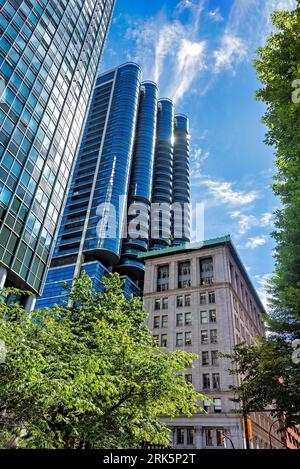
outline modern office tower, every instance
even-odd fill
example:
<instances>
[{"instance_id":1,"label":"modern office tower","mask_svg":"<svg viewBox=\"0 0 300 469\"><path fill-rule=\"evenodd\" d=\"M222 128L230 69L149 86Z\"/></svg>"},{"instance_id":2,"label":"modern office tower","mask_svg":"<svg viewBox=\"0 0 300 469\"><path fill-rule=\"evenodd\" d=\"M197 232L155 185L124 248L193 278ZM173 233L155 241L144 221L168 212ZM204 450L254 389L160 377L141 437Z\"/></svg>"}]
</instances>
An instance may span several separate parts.
<instances>
[{"instance_id":1,"label":"modern office tower","mask_svg":"<svg viewBox=\"0 0 300 469\"><path fill-rule=\"evenodd\" d=\"M156 137L156 132L158 89L156 84L150 81L141 83L140 96L135 140L129 190L128 203L128 222L127 227L128 237L123 241L122 256L119 264L117 270L121 273L127 274L131 279L138 280L142 278L144 273L144 264L136 258L142 252L147 251L149 243L150 233L149 231L154 158L154 152Z\"/></svg>"},{"instance_id":2,"label":"modern office tower","mask_svg":"<svg viewBox=\"0 0 300 469\"><path fill-rule=\"evenodd\" d=\"M172 447L179 449L197 449L222 448L222 436L224 435L227 449L244 449L242 420L238 405L230 400L234 396L228 387L237 383L238 377L230 374L231 361L220 357L219 353L231 354L233 346L244 341L249 344L254 343L257 336L263 334L262 321L264 308L231 241L230 236L200 243L188 244L183 246L171 247L141 254L139 258L145 262L144 301L146 309L149 313L149 326L160 347L166 351L184 350L199 356L194 361L194 367L186 370L186 379L194 385L196 389L209 399L200 403L207 413L201 412L189 418L182 415L172 420L164 420L172 431ZM274 422L268 413L250 414L254 438L249 442L251 448L269 448L271 439L273 448L282 448L281 436L276 432L280 426L279 422Z\"/></svg>"},{"instance_id":3,"label":"modern office tower","mask_svg":"<svg viewBox=\"0 0 300 469\"><path fill-rule=\"evenodd\" d=\"M173 167L173 181L172 212L172 243L175 245L183 244L190 241L190 187L189 144L189 122L187 116L180 114L176 114L174 122L174 144Z\"/></svg>"},{"instance_id":4,"label":"modern office tower","mask_svg":"<svg viewBox=\"0 0 300 469\"><path fill-rule=\"evenodd\" d=\"M59 1L0 1L0 23L1 27L0 50L0 209L1 224L0 231L0 286L11 285L40 294L46 273L76 151L98 68L114 5L114 0L63 0Z\"/></svg>"},{"instance_id":5,"label":"modern office tower","mask_svg":"<svg viewBox=\"0 0 300 469\"><path fill-rule=\"evenodd\" d=\"M174 131L174 105L172 101L166 98L159 100L158 106L157 125L157 139L155 151L154 172L153 178L152 197L151 238L150 247L153 249L158 249L169 244L171 239L171 226L173 182L173 153Z\"/></svg>"},{"instance_id":6,"label":"modern office tower","mask_svg":"<svg viewBox=\"0 0 300 469\"><path fill-rule=\"evenodd\" d=\"M138 65L130 62L98 76L86 123L70 189L63 216L51 265L42 298L38 300L37 307L51 306L64 300L66 293L62 288L62 281L69 282L83 270L89 274L97 290L102 290L101 279L109 271L117 271L126 280L125 291L138 294L144 275L144 262L138 259L139 254L146 252L151 244L150 217L152 222L157 213L151 213L151 202L167 203L161 207L167 214L167 225L162 232L163 239L158 239L159 246L171 241L171 209L173 197L172 173L174 127L181 127L181 121L174 122L174 104L168 99L158 100L158 90L156 84L148 81L141 83L141 71ZM188 157L188 122L184 117L183 127L178 140L178 165L184 159L184 179L189 190L185 164ZM182 192L180 196L181 203L186 193Z\"/></svg>"}]
</instances>

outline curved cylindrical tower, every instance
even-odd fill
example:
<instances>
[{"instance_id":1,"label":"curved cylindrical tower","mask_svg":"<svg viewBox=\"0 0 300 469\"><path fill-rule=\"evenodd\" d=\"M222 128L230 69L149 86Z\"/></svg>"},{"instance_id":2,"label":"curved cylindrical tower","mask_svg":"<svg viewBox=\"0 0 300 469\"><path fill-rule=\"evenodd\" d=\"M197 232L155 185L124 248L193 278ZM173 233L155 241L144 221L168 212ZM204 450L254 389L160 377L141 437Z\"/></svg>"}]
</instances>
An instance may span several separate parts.
<instances>
[{"instance_id":1,"label":"curved cylindrical tower","mask_svg":"<svg viewBox=\"0 0 300 469\"><path fill-rule=\"evenodd\" d=\"M190 210L189 206L190 202L190 183L189 160L189 121L186 115L176 113L174 121L174 143L173 166L173 186L172 209L172 240L173 244L182 244L190 241Z\"/></svg>"},{"instance_id":2,"label":"curved cylindrical tower","mask_svg":"<svg viewBox=\"0 0 300 469\"><path fill-rule=\"evenodd\" d=\"M100 150L101 156L93 197L88 229L85 239L84 247L85 255L91 254L99 259L106 265L112 266L117 264L120 259L123 227L126 219L127 197L135 131L138 106L141 72L140 67L133 63L127 63L117 69L113 84L112 97L109 104L108 115L103 146ZM101 117L101 104L99 111Z\"/></svg>"},{"instance_id":3,"label":"curved cylindrical tower","mask_svg":"<svg viewBox=\"0 0 300 469\"><path fill-rule=\"evenodd\" d=\"M120 263L118 267L118 271L127 274L134 279L138 279L142 277L144 273L144 263L138 260L137 257L140 253L146 251L148 247L152 183L153 173L154 156L156 128L158 90L156 84L148 81L142 83L140 90L140 95L138 116L130 181L128 200L128 225L127 238L123 244L122 255Z\"/></svg>"},{"instance_id":4,"label":"curved cylindrical tower","mask_svg":"<svg viewBox=\"0 0 300 469\"><path fill-rule=\"evenodd\" d=\"M165 98L158 100L157 127L157 138L155 156L153 182L152 197L151 232L151 249L159 249L169 244L171 237L171 216L172 194L173 166L174 112L174 106L172 100Z\"/></svg>"}]
</instances>

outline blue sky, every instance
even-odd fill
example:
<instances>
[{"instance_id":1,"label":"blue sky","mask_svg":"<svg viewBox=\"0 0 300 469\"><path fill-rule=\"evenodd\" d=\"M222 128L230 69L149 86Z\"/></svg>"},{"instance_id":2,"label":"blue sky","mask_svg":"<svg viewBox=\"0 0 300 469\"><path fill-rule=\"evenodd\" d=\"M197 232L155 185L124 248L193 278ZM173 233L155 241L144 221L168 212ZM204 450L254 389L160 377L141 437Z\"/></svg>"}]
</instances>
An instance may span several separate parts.
<instances>
[{"instance_id":1,"label":"blue sky","mask_svg":"<svg viewBox=\"0 0 300 469\"><path fill-rule=\"evenodd\" d=\"M255 91L259 86L252 64L257 48L264 43L272 28L269 14L276 9L291 9L296 4L293 0L118 0L101 67L102 72L129 60L141 64L144 80L154 80L159 84L161 97L166 96L175 100L177 112L184 112L190 117L191 133L191 144L192 198L193 204L204 202L205 218L205 238L213 238L230 233L254 283L265 302L264 284L273 269L272 251L275 245L269 234L273 231L273 213L279 205L270 188L274 171L273 150L263 143L265 130L260 121L264 110L264 105L255 101ZM201 236L194 231L194 239Z\"/></svg>"}]
</instances>

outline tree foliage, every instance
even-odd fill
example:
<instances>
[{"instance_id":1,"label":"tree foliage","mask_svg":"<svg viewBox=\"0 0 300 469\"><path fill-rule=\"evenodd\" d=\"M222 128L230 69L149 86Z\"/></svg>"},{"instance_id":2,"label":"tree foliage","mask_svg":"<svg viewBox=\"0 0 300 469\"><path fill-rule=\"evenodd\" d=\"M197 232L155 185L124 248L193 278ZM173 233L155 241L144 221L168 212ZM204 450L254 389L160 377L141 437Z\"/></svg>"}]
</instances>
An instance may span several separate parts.
<instances>
[{"instance_id":1,"label":"tree foliage","mask_svg":"<svg viewBox=\"0 0 300 469\"><path fill-rule=\"evenodd\" d=\"M282 208L276 212L276 229L273 235L276 241L275 258L275 271L269 288L271 312L269 323L273 331L293 337L300 338L300 189L300 94L295 87L300 87L300 69L300 6L293 11L276 12L273 16L273 21L277 31L271 35L265 46L259 49L259 58L254 62L260 80L264 86L257 92L257 98L267 104L267 110L263 119L268 128L266 143L275 147L277 172L273 186L273 190L282 202ZM296 99L291 99L294 92Z\"/></svg>"},{"instance_id":2,"label":"tree foliage","mask_svg":"<svg viewBox=\"0 0 300 469\"><path fill-rule=\"evenodd\" d=\"M105 294L98 294L92 288L90 278L84 274L76 280L69 294L74 304L70 307L57 307L35 311L34 316L17 304L9 305L0 300L0 337L5 343L7 350L5 363L0 364L0 445L7 446L13 436L24 436L17 441L19 446L38 448L131 448L140 447L143 441L169 445L169 431L159 418L160 414L172 417L181 413L190 416L199 410L199 401L203 398L185 378L186 367L192 366L194 356L184 352L162 353L155 344L145 324L147 316L140 298L132 298L127 302L122 291L122 283L116 273L104 280Z\"/></svg>"},{"instance_id":3,"label":"tree foliage","mask_svg":"<svg viewBox=\"0 0 300 469\"><path fill-rule=\"evenodd\" d=\"M269 409L274 418L282 418L286 427L291 427L300 423L300 395L299 391L300 387L300 377L299 368L293 366L291 358L292 349L284 340L277 338L261 338L256 345L249 346L245 344L240 344L235 347L232 355L225 355L225 358L231 358L237 367L229 370L231 374L237 374L243 377L240 384L236 386L231 386L231 390L235 392L236 397L234 401L239 403L246 415L252 412L259 412Z\"/></svg>"},{"instance_id":4,"label":"tree foliage","mask_svg":"<svg viewBox=\"0 0 300 469\"><path fill-rule=\"evenodd\" d=\"M257 98L265 103L267 107L263 120L268 128L266 143L275 147L276 155L275 163L277 171L273 186L274 193L280 198L282 208L276 212L275 230L273 236L276 242L275 256L275 271L269 285L270 314L267 320L268 336L260 341L257 346L247 347L245 344L237 347L231 357L236 366L235 373L241 374L244 378L240 386L234 388L237 398L247 412L263 410L270 405L274 410L274 415L284 417L287 425L300 424L300 367L292 362L292 340L300 338L300 1L293 12L285 11L273 13L273 20L276 30L272 33L265 46L261 47L258 52L259 56L254 64L263 87L257 93Z\"/></svg>"}]
</instances>

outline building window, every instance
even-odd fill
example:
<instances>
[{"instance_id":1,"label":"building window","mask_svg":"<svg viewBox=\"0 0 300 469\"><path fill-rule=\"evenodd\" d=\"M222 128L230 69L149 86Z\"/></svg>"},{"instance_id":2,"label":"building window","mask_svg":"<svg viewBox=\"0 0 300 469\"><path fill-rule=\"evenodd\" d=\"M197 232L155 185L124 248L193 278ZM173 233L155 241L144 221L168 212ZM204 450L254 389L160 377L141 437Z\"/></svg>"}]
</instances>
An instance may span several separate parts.
<instances>
[{"instance_id":1,"label":"building window","mask_svg":"<svg viewBox=\"0 0 300 469\"><path fill-rule=\"evenodd\" d=\"M216 323L216 310L210 310L209 313L209 317L210 323Z\"/></svg>"},{"instance_id":2,"label":"building window","mask_svg":"<svg viewBox=\"0 0 300 469\"><path fill-rule=\"evenodd\" d=\"M217 429L216 432L217 445L218 447L223 446L223 440L224 430L222 429Z\"/></svg>"},{"instance_id":3,"label":"building window","mask_svg":"<svg viewBox=\"0 0 300 469\"><path fill-rule=\"evenodd\" d=\"M206 400L203 402L203 410L208 413L210 410L210 405L211 405L210 401Z\"/></svg>"},{"instance_id":4,"label":"building window","mask_svg":"<svg viewBox=\"0 0 300 469\"><path fill-rule=\"evenodd\" d=\"M160 310L161 308L161 300L159 299L155 299L155 310Z\"/></svg>"},{"instance_id":5,"label":"building window","mask_svg":"<svg viewBox=\"0 0 300 469\"><path fill-rule=\"evenodd\" d=\"M216 390L220 390L220 374L218 373L213 373L212 375L212 379L213 389Z\"/></svg>"},{"instance_id":6,"label":"building window","mask_svg":"<svg viewBox=\"0 0 300 469\"><path fill-rule=\"evenodd\" d=\"M154 318L153 327L156 329L160 327L160 318L159 316L155 316Z\"/></svg>"},{"instance_id":7,"label":"building window","mask_svg":"<svg viewBox=\"0 0 300 469\"><path fill-rule=\"evenodd\" d=\"M183 307L183 296L177 296L177 307Z\"/></svg>"},{"instance_id":8,"label":"building window","mask_svg":"<svg viewBox=\"0 0 300 469\"><path fill-rule=\"evenodd\" d=\"M164 310L168 309L168 298L163 298L162 301L162 309Z\"/></svg>"},{"instance_id":9,"label":"building window","mask_svg":"<svg viewBox=\"0 0 300 469\"><path fill-rule=\"evenodd\" d=\"M217 413L221 413L222 411L222 406L221 399L214 399L214 412Z\"/></svg>"},{"instance_id":10,"label":"building window","mask_svg":"<svg viewBox=\"0 0 300 469\"><path fill-rule=\"evenodd\" d=\"M218 336L217 331L216 329L212 329L211 331L210 329L210 341L212 344L216 344L218 341Z\"/></svg>"},{"instance_id":11,"label":"building window","mask_svg":"<svg viewBox=\"0 0 300 469\"><path fill-rule=\"evenodd\" d=\"M176 316L176 326L179 327L183 326L183 313L178 313Z\"/></svg>"},{"instance_id":12,"label":"building window","mask_svg":"<svg viewBox=\"0 0 300 469\"><path fill-rule=\"evenodd\" d=\"M169 316L165 315L163 316L162 317L162 328L167 328L168 326L168 317Z\"/></svg>"},{"instance_id":13,"label":"building window","mask_svg":"<svg viewBox=\"0 0 300 469\"><path fill-rule=\"evenodd\" d=\"M185 324L186 326L191 325L192 321L192 317L191 313L185 313Z\"/></svg>"},{"instance_id":14,"label":"building window","mask_svg":"<svg viewBox=\"0 0 300 469\"><path fill-rule=\"evenodd\" d=\"M167 334L163 334L162 336L161 334L161 347L167 347Z\"/></svg>"},{"instance_id":15,"label":"building window","mask_svg":"<svg viewBox=\"0 0 300 469\"><path fill-rule=\"evenodd\" d=\"M159 343L159 335L153 335L153 338L156 343L157 346Z\"/></svg>"},{"instance_id":16,"label":"building window","mask_svg":"<svg viewBox=\"0 0 300 469\"><path fill-rule=\"evenodd\" d=\"M191 305L191 295L185 295L185 307L190 307Z\"/></svg>"},{"instance_id":17,"label":"building window","mask_svg":"<svg viewBox=\"0 0 300 469\"><path fill-rule=\"evenodd\" d=\"M207 303L207 297L206 293L200 293L200 304L202 305L206 305Z\"/></svg>"},{"instance_id":18,"label":"building window","mask_svg":"<svg viewBox=\"0 0 300 469\"><path fill-rule=\"evenodd\" d=\"M187 445L191 446L192 445L194 444L194 429L187 429Z\"/></svg>"},{"instance_id":19,"label":"building window","mask_svg":"<svg viewBox=\"0 0 300 469\"><path fill-rule=\"evenodd\" d=\"M203 374L202 377L202 381L203 389L210 389L210 374Z\"/></svg>"},{"instance_id":20,"label":"building window","mask_svg":"<svg viewBox=\"0 0 300 469\"><path fill-rule=\"evenodd\" d=\"M201 324L208 324L209 320L208 322L208 312L206 311L201 311L200 314L200 320Z\"/></svg>"},{"instance_id":21,"label":"building window","mask_svg":"<svg viewBox=\"0 0 300 469\"><path fill-rule=\"evenodd\" d=\"M192 383L192 374L186 374L185 377L187 383Z\"/></svg>"},{"instance_id":22,"label":"building window","mask_svg":"<svg viewBox=\"0 0 300 469\"><path fill-rule=\"evenodd\" d=\"M192 333L190 332L186 332L184 335L185 337L184 341L185 345L192 345Z\"/></svg>"},{"instance_id":23,"label":"building window","mask_svg":"<svg viewBox=\"0 0 300 469\"><path fill-rule=\"evenodd\" d=\"M201 285L210 285L214 283L213 268L213 261L212 257L208 257L210 258L202 259L200 261L200 281Z\"/></svg>"},{"instance_id":24,"label":"building window","mask_svg":"<svg viewBox=\"0 0 300 469\"><path fill-rule=\"evenodd\" d=\"M211 360L212 366L218 366L219 364L218 355L218 351L212 351L211 354Z\"/></svg>"},{"instance_id":25,"label":"building window","mask_svg":"<svg viewBox=\"0 0 300 469\"><path fill-rule=\"evenodd\" d=\"M164 265L166 266L162 266L158 267L157 274L157 290L158 292L165 291L169 289L169 265Z\"/></svg>"},{"instance_id":26,"label":"building window","mask_svg":"<svg viewBox=\"0 0 300 469\"><path fill-rule=\"evenodd\" d=\"M201 344L208 344L209 342L208 335L208 331L206 330L202 330L201 333Z\"/></svg>"},{"instance_id":27,"label":"building window","mask_svg":"<svg viewBox=\"0 0 300 469\"><path fill-rule=\"evenodd\" d=\"M190 266L190 262L188 261L189 262L184 262L179 264L178 267L178 288L185 288L190 287L191 283Z\"/></svg>"},{"instance_id":28,"label":"building window","mask_svg":"<svg viewBox=\"0 0 300 469\"><path fill-rule=\"evenodd\" d=\"M203 353L202 351L202 366L208 366L209 364L209 353L208 351L204 351Z\"/></svg>"},{"instance_id":29,"label":"building window","mask_svg":"<svg viewBox=\"0 0 300 469\"><path fill-rule=\"evenodd\" d=\"M186 332L185 335L185 345L192 345L192 333L190 332Z\"/></svg>"},{"instance_id":30,"label":"building window","mask_svg":"<svg viewBox=\"0 0 300 469\"><path fill-rule=\"evenodd\" d=\"M208 293L209 304L215 304L215 292L213 291Z\"/></svg>"},{"instance_id":31,"label":"building window","mask_svg":"<svg viewBox=\"0 0 300 469\"><path fill-rule=\"evenodd\" d=\"M176 346L178 347L182 347L183 345L183 333L177 333L176 336Z\"/></svg>"},{"instance_id":32,"label":"building window","mask_svg":"<svg viewBox=\"0 0 300 469\"><path fill-rule=\"evenodd\" d=\"M180 428L177 428L176 431L176 441L177 445L183 445L184 443L184 429Z\"/></svg>"},{"instance_id":33,"label":"building window","mask_svg":"<svg viewBox=\"0 0 300 469\"><path fill-rule=\"evenodd\" d=\"M213 431L210 429L206 429L205 432L205 436L206 446L213 446Z\"/></svg>"},{"instance_id":34,"label":"building window","mask_svg":"<svg viewBox=\"0 0 300 469\"><path fill-rule=\"evenodd\" d=\"M239 275L235 274L235 284L236 292L239 293L239 285L238 276Z\"/></svg>"}]
</instances>

